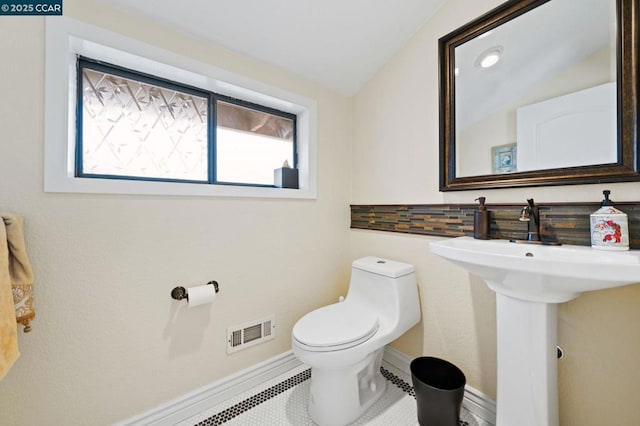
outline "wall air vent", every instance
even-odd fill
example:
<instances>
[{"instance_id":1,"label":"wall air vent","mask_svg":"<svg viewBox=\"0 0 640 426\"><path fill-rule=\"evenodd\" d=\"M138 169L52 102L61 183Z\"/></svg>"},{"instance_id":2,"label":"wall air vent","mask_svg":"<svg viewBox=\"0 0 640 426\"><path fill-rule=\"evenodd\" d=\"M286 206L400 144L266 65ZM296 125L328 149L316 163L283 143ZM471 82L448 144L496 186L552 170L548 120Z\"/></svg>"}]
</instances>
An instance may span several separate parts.
<instances>
[{"instance_id":1,"label":"wall air vent","mask_svg":"<svg viewBox=\"0 0 640 426\"><path fill-rule=\"evenodd\" d=\"M265 318L230 327L227 328L227 354L231 354L238 351L275 338L275 315L273 314Z\"/></svg>"}]
</instances>

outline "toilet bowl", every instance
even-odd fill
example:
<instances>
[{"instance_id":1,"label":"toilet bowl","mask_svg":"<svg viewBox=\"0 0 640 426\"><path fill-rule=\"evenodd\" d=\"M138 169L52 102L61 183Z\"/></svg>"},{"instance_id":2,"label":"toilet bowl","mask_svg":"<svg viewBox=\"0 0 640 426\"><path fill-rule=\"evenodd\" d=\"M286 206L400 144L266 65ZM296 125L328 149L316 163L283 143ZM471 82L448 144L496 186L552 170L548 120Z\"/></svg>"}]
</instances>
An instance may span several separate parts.
<instances>
[{"instance_id":1,"label":"toilet bowl","mask_svg":"<svg viewBox=\"0 0 640 426\"><path fill-rule=\"evenodd\" d=\"M360 417L385 391L386 381L379 370L385 345L396 339L420 320L420 309L414 267L408 264L374 257L366 257L353 261L349 290L344 301L317 309L303 316L295 325L292 332L292 350L299 360L311 367L311 379L308 409L311 419L320 426L343 426Z\"/></svg>"}]
</instances>

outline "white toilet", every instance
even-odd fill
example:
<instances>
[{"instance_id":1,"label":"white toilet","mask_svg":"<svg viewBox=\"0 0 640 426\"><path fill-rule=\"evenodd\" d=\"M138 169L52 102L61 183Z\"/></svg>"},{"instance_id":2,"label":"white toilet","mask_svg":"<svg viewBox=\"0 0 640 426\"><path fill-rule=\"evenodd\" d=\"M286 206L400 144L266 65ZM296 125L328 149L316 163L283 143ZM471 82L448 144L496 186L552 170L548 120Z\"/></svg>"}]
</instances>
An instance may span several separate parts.
<instances>
[{"instance_id":1,"label":"white toilet","mask_svg":"<svg viewBox=\"0 0 640 426\"><path fill-rule=\"evenodd\" d=\"M322 307L303 316L295 325L292 334L293 353L304 363L311 367L310 396L308 406L310 418L320 426L343 426L360 417L385 391L386 381L379 371L385 345L396 339L420 320L420 308L414 269L413 265L372 257L366 257L353 261L349 291L343 302Z\"/></svg>"}]
</instances>

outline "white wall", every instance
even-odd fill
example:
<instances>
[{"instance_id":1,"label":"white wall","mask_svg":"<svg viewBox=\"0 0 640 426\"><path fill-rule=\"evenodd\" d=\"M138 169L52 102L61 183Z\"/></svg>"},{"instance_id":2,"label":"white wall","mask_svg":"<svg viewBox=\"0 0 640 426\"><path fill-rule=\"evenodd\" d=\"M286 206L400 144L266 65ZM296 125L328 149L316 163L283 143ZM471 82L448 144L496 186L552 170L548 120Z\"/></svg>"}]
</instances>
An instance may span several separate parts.
<instances>
[{"instance_id":1,"label":"white wall","mask_svg":"<svg viewBox=\"0 0 640 426\"><path fill-rule=\"evenodd\" d=\"M600 201L602 188L610 188L615 201L638 201L640 194L640 183L629 183L449 192L438 192L438 39L451 31L500 4L502 0L449 0L395 57L385 65L354 98L352 204L470 203L479 196L487 196L487 203L522 202L532 197L538 202ZM640 354L640 285L618 289L596 292L560 306L559 342L566 350L566 358L559 362L560 402L561 425L640 425L640 414L636 403L640 388L640 370L636 367ZM421 294L423 322L394 343L395 347L411 356L428 355L442 356L460 366L467 376L468 383L487 394L495 396L495 303L493 295L482 282L429 253L428 243L438 238L351 230L351 249L353 257L366 253L376 254L416 264Z\"/></svg>"},{"instance_id":2,"label":"white wall","mask_svg":"<svg viewBox=\"0 0 640 426\"><path fill-rule=\"evenodd\" d=\"M317 100L318 106L318 200L233 199L201 197L61 194L43 192L44 19L37 17L5 17L0 28L1 86L4 101L0 103L0 210L13 211L25 216L27 244L34 269L37 316L31 334L19 334L21 357L0 385L0 425L89 425L112 424L290 349L290 331L296 320L306 312L337 299L347 286L350 265L348 228L349 222L351 100L264 64L247 59L219 47L165 30L154 23L121 14L96 1L65 0L66 15ZM226 327L264 316L275 312L278 327L276 340L226 356ZM168 294L175 285L201 285L213 278L220 283L221 292L214 306L188 309L184 302L173 301Z\"/></svg>"}]
</instances>

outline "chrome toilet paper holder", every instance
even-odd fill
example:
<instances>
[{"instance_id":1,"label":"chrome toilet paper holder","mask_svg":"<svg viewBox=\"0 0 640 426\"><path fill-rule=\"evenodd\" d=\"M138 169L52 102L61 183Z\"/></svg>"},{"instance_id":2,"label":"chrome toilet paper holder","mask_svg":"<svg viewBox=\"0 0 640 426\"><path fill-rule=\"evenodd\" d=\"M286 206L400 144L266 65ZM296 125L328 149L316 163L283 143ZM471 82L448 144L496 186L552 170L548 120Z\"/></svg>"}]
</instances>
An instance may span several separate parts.
<instances>
[{"instance_id":1,"label":"chrome toilet paper holder","mask_svg":"<svg viewBox=\"0 0 640 426\"><path fill-rule=\"evenodd\" d=\"M173 288L171 292L171 298L177 300L181 300L185 299L189 300L188 291L184 288L186 287L178 286L174 288ZM219 285L217 281L210 281L205 284L209 285L213 285L215 290L215 294L219 292Z\"/></svg>"}]
</instances>

